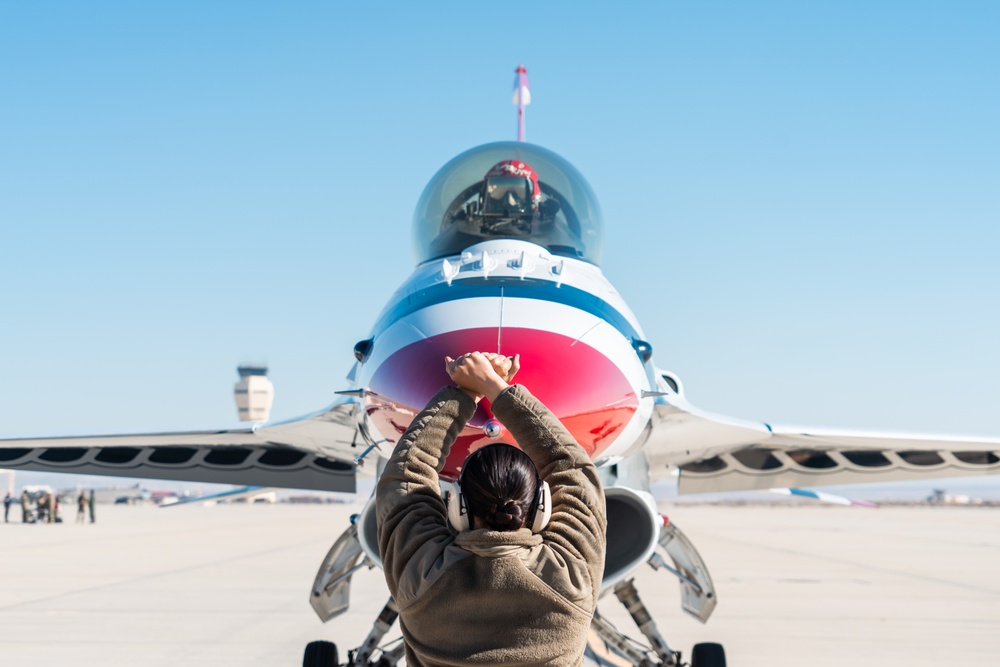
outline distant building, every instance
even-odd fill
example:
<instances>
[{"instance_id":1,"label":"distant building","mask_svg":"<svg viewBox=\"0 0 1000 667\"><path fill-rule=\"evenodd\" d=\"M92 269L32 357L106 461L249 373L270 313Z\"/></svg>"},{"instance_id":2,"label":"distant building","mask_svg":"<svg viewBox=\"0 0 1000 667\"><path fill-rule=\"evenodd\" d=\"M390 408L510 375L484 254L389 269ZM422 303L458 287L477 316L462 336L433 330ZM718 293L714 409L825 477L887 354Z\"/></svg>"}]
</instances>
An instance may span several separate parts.
<instances>
[{"instance_id":1,"label":"distant building","mask_svg":"<svg viewBox=\"0 0 1000 667\"><path fill-rule=\"evenodd\" d=\"M268 419L274 396L273 385L267 377L267 367L244 365L237 368L240 378L234 388L234 395L238 409L239 419L243 421L263 421Z\"/></svg>"}]
</instances>

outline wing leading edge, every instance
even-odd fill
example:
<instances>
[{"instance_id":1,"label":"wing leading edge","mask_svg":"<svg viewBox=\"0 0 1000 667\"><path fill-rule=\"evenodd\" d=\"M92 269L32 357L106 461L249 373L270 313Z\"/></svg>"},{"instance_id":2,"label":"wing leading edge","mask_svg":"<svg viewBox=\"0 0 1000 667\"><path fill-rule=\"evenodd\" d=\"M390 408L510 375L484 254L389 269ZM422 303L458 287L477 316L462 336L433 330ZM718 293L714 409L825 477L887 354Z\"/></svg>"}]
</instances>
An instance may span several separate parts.
<instances>
[{"instance_id":1,"label":"wing leading edge","mask_svg":"<svg viewBox=\"0 0 1000 667\"><path fill-rule=\"evenodd\" d=\"M675 466L680 470L678 490L682 493L693 493L897 481L1000 473L1000 438L981 438L857 432L791 427L736 420L702 411L689 404L683 397L672 393L658 398L645 448L652 482L667 477Z\"/></svg>"},{"instance_id":2,"label":"wing leading edge","mask_svg":"<svg viewBox=\"0 0 1000 667\"><path fill-rule=\"evenodd\" d=\"M148 478L156 479L349 492L354 492L356 466L352 460L362 446L354 415L355 401L344 399L324 410L301 418L273 424L266 423L243 429L122 435L13 439L0 440L0 467L19 470Z\"/></svg>"}]
</instances>

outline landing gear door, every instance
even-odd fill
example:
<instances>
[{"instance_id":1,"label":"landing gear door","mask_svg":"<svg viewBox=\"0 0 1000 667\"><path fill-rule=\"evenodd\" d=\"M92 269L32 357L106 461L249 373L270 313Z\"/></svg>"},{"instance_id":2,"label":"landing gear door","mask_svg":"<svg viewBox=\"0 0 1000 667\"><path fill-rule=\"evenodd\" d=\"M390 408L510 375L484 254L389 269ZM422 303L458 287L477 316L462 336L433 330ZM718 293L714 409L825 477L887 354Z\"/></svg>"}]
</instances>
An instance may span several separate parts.
<instances>
[{"instance_id":1,"label":"landing gear door","mask_svg":"<svg viewBox=\"0 0 1000 667\"><path fill-rule=\"evenodd\" d=\"M714 586L707 567L694 546L681 530L672 523L668 523L661 528L659 543L673 561L680 582L682 610L705 624L714 610L717 602Z\"/></svg>"},{"instance_id":2,"label":"landing gear door","mask_svg":"<svg viewBox=\"0 0 1000 667\"><path fill-rule=\"evenodd\" d=\"M356 524L352 524L337 540L329 551L318 572L310 596L310 603L321 621L325 623L348 609L350 594L350 579L354 572L364 566L372 567L364 554L358 537Z\"/></svg>"}]
</instances>

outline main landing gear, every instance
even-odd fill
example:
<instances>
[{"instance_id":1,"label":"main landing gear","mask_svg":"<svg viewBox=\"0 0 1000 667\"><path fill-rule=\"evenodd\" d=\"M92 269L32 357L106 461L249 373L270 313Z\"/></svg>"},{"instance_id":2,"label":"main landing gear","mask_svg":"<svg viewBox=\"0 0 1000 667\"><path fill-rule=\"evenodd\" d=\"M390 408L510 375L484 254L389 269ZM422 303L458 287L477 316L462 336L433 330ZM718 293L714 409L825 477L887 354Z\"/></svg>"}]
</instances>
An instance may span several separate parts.
<instances>
[{"instance_id":1,"label":"main landing gear","mask_svg":"<svg viewBox=\"0 0 1000 667\"><path fill-rule=\"evenodd\" d=\"M404 655L404 646L400 639L393 648L380 647L379 643L398 617L398 609L391 596L376 619L371 631L359 648L348 652L348 659L343 667L395 667ZM336 646L330 642L314 641L306 646L303 663L303 667L340 667Z\"/></svg>"},{"instance_id":2,"label":"main landing gear","mask_svg":"<svg viewBox=\"0 0 1000 667\"><path fill-rule=\"evenodd\" d=\"M597 612L591 624L592 634L586 654L588 664L605 667L684 667L681 652L673 650L666 642L639 596L633 580L629 579L617 585L613 593L625 607L649 643L647 648L623 634ZM302 667L396 667L404 655L404 648L401 640L392 648L378 646L380 642L398 617L398 610L393 599L389 598L376 620L371 631L360 647L348 652L348 660L341 666L336 646L332 642L314 641L306 646ZM694 646L691 655L690 667L727 667L723 646L715 643L701 643Z\"/></svg>"},{"instance_id":3,"label":"main landing gear","mask_svg":"<svg viewBox=\"0 0 1000 667\"><path fill-rule=\"evenodd\" d=\"M602 667L683 667L682 653L671 648L657 627L648 610L640 598L632 578L617 583L613 591L649 644L645 645L622 633L600 614L596 613L591 625L591 639L588 644L587 658ZM661 555L654 551L647 563L655 570L664 570L675 575L681 584L681 600L683 610L704 623L714 610L717 600L711 578L703 561L693 545L681 531L664 517L657 545L671 558L673 566L669 565ZM690 667L726 667L725 651L720 643L700 643L693 646Z\"/></svg>"},{"instance_id":4,"label":"main landing gear","mask_svg":"<svg viewBox=\"0 0 1000 667\"><path fill-rule=\"evenodd\" d=\"M586 654L586 663L602 667L726 667L725 651L719 643L696 643L690 655L690 663L684 663L682 653L673 649L663 637L638 593L633 578L616 583L612 590L615 596L626 609L647 642L642 643L623 634L600 613L596 613L591 625L591 635ZM680 581L682 610L703 622L707 621L717 603L714 587L706 566L694 546L680 530L664 518L657 544L671 563L655 550L647 562L654 570L670 572ZM353 523L334 545L320 569L310 599L317 613L324 621L343 613L348 607L350 579L353 573L364 567L374 567L374 563L365 556L359 540L359 526ZM325 641L312 642L306 646L303 667L395 667L405 655L401 638L387 645L379 645L398 617L398 609L393 599L389 598L360 647L348 652L347 661L340 664L336 645Z\"/></svg>"},{"instance_id":5,"label":"main landing gear","mask_svg":"<svg viewBox=\"0 0 1000 667\"><path fill-rule=\"evenodd\" d=\"M618 584L614 590L614 594L627 610L650 645L645 646L623 634L599 613L595 613L591 626L591 639L588 644L587 657L600 667L681 667L687 663L682 662L682 653L671 648L657 628L647 609L639 597L632 578ZM690 667L726 667L725 654L722 645L713 643L701 643L695 645L692 650Z\"/></svg>"}]
</instances>

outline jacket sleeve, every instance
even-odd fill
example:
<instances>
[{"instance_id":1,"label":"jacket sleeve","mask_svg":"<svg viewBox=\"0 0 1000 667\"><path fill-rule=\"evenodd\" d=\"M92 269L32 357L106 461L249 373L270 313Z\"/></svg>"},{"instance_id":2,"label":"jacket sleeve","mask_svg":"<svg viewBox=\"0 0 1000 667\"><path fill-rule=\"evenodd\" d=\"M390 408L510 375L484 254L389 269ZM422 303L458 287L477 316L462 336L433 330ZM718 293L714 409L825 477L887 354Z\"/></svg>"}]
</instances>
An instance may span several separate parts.
<instances>
[{"instance_id":1,"label":"jacket sleeve","mask_svg":"<svg viewBox=\"0 0 1000 667\"><path fill-rule=\"evenodd\" d=\"M396 596L400 581L412 559L428 562L435 560L430 552L443 550L451 540L451 532L448 526L446 508L442 500L438 475L457 436L476 410L476 404L466 393L455 387L445 387L438 392L412 422L396 446L378 481L376 493L379 550L387 583L392 594Z\"/></svg>"},{"instance_id":2,"label":"jacket sleeve","mask_svg":"<svg viewBox=\"0 0 1000 667\"><path fill-rule=\"evenodd\" d=\"M561 546L575 556L586 560L590 565L591 572L598 590L603 573L606 547L606 504L602 486L596 469L586 452L553 414L521 385L513 385L498 396L492 407L495 416L503 422L517 442L535 463L541 479L549 483L552 495L552 513L549 525L541 534L544 540Z\"/></svg>"}]
</instances>

